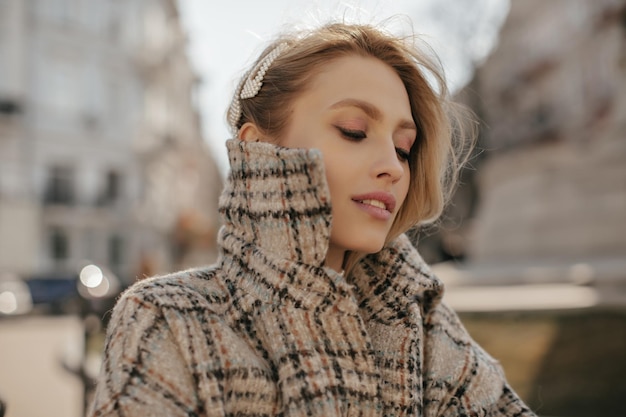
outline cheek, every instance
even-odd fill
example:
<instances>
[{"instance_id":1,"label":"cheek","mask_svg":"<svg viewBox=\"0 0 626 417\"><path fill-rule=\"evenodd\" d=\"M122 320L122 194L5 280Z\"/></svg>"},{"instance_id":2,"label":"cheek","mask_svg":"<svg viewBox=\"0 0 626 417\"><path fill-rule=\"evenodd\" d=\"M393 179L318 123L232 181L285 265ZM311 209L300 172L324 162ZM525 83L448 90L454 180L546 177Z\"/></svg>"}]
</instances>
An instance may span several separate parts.
<instances>
[{"instance_id":1,"label":"cheek","mask_svg":"<svg viewBox=\"0 0 626 417\"><path fill-rule=\"evenodd\" d=\"M409 191L411 183L411 172L407 171L406 175L403 176L399 189L398 198L400 200L404 203Z\"/></svg>"},{"instance_id":2,"label":"cheek","mask_svg":"<svg viewBox=\"0 0 626 417\"><path fill-rule=\"evenodd\" d=\"M347 158L344 151L338 147L326 144L318 148L322 151L325 173L331 193L345 192L346 184L351 181L349 178L354 176L351 168L352 164L346 162Z\"/></svg>"},{"instance_id":3,"label":"cheek","mask_svg":"<svg viewBox=\"0 0 626 417\"><path fill-rule=\"evenodd\" d=\"M331 196L331 202L334 204L338 203L342 194L345 192L342 179L341 172L337 168L337 167L331 164L326 164L325 169L327 182Z\"/></svg>"}]
</instances>

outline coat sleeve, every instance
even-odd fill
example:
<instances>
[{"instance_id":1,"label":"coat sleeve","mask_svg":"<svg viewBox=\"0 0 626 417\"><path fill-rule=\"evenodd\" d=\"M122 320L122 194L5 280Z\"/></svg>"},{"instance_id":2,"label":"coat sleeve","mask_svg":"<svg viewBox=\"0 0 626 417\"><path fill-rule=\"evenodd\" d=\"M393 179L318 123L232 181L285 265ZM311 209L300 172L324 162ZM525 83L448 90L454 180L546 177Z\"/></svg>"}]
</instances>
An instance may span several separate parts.
<instances>
[{"instance_id":1,"label":"coat sleeve","mask_svg":"<svg viewBox=\"0 0 626 417\"><path fill-rule=\"evenodd\" d=\"M508 385L500 365L477 344L473 341L455 313L446 304L441 302L433 308L424 323L425 345L424 365L425 369L424 382L425 394L424 403L426 416L452 417L461 415L494 417L499 416L507 416L530 417L535 415Z\"/></svg>"},{"instance_id":2,"label":"coat sleeve","mask_svg":"<svg viewBox=\"0 0 626 417\"><path fill-rule=\"evenodd\" d=\"M88 416L187 416L194 415L223 416L223 396L218 355L210 350L214 344L204 338L193 336L193 326L210 326L206 318L201 321L196 318L197 311L185 312L184 303L174 301L164 302L158 291L164 291L162 286L144 286L140 289L132 288L123 295L114 309L107 333L102 367ZM196 359L198 353L195 349L200 346L205 350L203 363L199 364Z\"/></svg>"}]
</instances>

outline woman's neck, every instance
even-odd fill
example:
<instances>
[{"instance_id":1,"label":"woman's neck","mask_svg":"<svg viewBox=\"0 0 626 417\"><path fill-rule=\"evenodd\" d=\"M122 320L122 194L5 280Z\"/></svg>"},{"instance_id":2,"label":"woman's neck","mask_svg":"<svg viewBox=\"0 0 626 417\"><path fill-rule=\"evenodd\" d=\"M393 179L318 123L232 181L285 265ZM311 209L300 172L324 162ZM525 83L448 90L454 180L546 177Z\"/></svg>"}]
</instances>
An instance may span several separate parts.
<instances>
[{"instance_id":1,"label":"woman's neck","mask_svg":"<svg viewBox=\"0 0 626 417\"><path fill-rule=\"evenodd\" d=\"M324 262L325 266L334 270L339 273L343 273L343 269L346 252L344 249L337 247L330 242L328 251Z\"/></svg>"}]
</instances>

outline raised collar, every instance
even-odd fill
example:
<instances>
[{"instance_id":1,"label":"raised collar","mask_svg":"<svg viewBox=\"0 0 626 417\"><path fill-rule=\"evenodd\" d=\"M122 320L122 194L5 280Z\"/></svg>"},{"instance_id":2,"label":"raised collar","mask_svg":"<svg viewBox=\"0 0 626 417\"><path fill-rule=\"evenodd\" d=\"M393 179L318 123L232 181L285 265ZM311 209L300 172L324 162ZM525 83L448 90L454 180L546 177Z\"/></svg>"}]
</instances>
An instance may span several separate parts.
<instances>
[{"instance_id":1,"label":"raised collar","mask_svg":"<svg viewBox=\"0 0 626 417\"><path fill-rule=\"evenodd\" d=\"M332 217L330 195L326 179L321 151L315 150L287 148L261 142L248 142L235 139L227 141L231 171L220 199L220 210L224 223L219 237L223 265L242 280L236 284L251 296L269 302L278 301L287 295L303 307L314 308L322 303L336 303L348 310L356 308L355 295L363 312L379 321L392 321L403 318L409 306L418 302L424 313L440 301L443 288L442 283L432 274L406 236L401 236L387 245L381 252L367 256L356 266L347 279L323 266L329 243ZM257 278L242 279L241 268L253 269ZM224 262L225 258L234 257L237 261Z\"/></svg>"},{"instance_id":2,"label":"raised collar","mask_svg":"<svg viewBox=\"0 0 626 417\"><path fill-rule=\"evenodd\" d=\"M371 378L375 395L371 398L373 406L368 409L374 414L403 416L418 410L422 401L422 390L420 337L423 318L441 297L441 283L432 276L406 236L396 239L379 252L365 257L346 278L323 266L330 237L331 215L330 196L324 173L322 155L316 150L286 149L267 144L228 141L231 172L220 201L220 208L224 221L219 237L223 283L233 298L236 310L259 322L254 331L276 366L289 371L278 355L283 357L303 355L298 346L317 346L321 343L315 335L326 334L329 346L308 352L306 361L316 363L310 356L319 357L319 363L331 363L331 357L343 345L362 352L362 356L343 358L341 367L348 372L361 372ZM311 382L298 391L288 384L283 386L285 399L308 395L310 387L329 385L327 374L313 374ZM298 330L298 343L287 344L276 334L290 334ZM309 326L322 326L315 332L300 331ZM366 384L357 378L350 378L351 383ZM353 407L353 413L368 414ZM357 330L348 335L346 329Z\"/></svg>"},{"instance_id":3,"label":"raised collar","mask_svg":"<svg viewBox=\"0 0 626 417\"><path fill-rule=\"evenodd\" d=\"M231 170L220 200L219 206L225 225L241 238L254 244L262 250L296 262L316 266L322 266L328 249L330 234L331 215L330 194L325 177L322 153L317 150L286 148L262 142L250 142L233 139L227 142Z\"/></svg>"},{"instance_id":4,"label":"raised collar","mask_svg":"<svg viewBox=\"0 0 626 417\"><path fill-rule=\"evenodd\" d=\"M314 308L322 303L340 303L351 309L352 290L341 275L323 266L329 245L332 216L330 194L325 176L322 154L319 150L287 148L261 142L249 142L233 139L227 142L231 170L220 199L219 209L224 223L218 238L221 249L221 263L239 281L236 286L251 296L266 302L273 302L288 297L303 307ZM254 274L242 273L242 268L247 269Z\"/></svg>"}]
</instances>

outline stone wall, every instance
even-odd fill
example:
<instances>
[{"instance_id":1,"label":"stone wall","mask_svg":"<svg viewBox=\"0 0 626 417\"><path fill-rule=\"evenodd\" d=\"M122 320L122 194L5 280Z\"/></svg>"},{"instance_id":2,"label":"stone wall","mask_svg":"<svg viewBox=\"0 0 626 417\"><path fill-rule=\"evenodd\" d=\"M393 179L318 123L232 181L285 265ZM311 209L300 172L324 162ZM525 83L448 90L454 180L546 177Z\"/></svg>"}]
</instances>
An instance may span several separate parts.
<instances>
[{"instance_id":1,"label":"stone wall","mask_svg":"<svg viewBox=\"0 0 626 417\"><path fill-rule=\"evenodd\" d=\"M549 0L512 0L510 13L502 29L498 47L477 71L473 80L459 96L479 117L481 128L476 156L438 233L429 239L440 246L426 244L423 252L438 261L452 258L456 261L435 264L435 273L446 282L448 303L459 312L467 328L480 345L501 362L512 385L538 414L549 416L622 416L626 369L626 175L626 0Z\"/></svg>"},{"instance_id":2,"label":"stone wall","mask_svg":"<svg viewBox=\"0 0 626 417\"><path fill-rule=\"evenodd\" d=\"M626 2L605 0L596 2L563 0L547 2L518 0L511 3L510 15L502 30L499 46L479 70L471 87L475 93L484 128L481 145L485 148L486 156L478 172L478 185L481 197L468 251L471 260L477 262L497 262L520 259L569 261L592 258L624 257L626 253L626 27Z\"/></svg>"}]
</instances>

